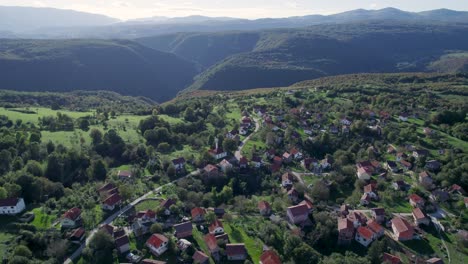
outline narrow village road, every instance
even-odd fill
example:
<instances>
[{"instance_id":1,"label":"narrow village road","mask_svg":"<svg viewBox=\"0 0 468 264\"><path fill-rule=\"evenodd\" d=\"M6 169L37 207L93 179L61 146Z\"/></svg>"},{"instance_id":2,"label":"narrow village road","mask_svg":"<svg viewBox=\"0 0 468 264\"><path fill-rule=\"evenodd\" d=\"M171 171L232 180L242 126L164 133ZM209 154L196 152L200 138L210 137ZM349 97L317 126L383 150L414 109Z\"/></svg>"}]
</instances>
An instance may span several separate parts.
<instances>
[{"instance_id":1,"label":"narrow village road","mask_svg":"<svg viewBox=\"0 0 468 264\"><path fill-rule=\"evenodd\" d=\"M166 184L159 187L143 195L136 199L132 202L119 210L97 225L97 227L90 231L84 243L70 256L64 261L64 264L72 264L74 260L78 258L81 254L83 250L90 242L93 237L98 231L100 226L107 224L110 224L120 215L131 209L132 207L145 200L154 193L158 194L157 193L161 191L163 187L177 182L184 178L201 174L199 169L178 179Z\"/></svg>"},{"instance_id":2,"label":"narrow village road","mask_svg":"<svg viewBox=\"0 0 468 264\"><path fill-rule=\"evenodd\" d=\"M241 145L239 146L237 151L235 152L235 156L237 160L239 160L243 157L241 153L242 150L245 145L250 139L260 128L260 124L258 119L253 118L253 119L255 123L255 130L248 136L243 140Z\"/></svg>"}]
</instances>

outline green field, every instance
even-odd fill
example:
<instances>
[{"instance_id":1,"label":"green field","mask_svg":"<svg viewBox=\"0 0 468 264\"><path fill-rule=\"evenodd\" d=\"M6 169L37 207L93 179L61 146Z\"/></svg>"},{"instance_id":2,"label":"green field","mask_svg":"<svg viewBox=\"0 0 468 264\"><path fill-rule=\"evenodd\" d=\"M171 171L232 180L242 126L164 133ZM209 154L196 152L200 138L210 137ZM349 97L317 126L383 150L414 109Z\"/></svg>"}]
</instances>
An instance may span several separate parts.
<instances>
[{"instance_id":1,"label":"green field","mask_svg":"<svg viewBox=\"0 0 468 264\"><path fill-rule=\"evenodd\" d=\"M158 206L160 205L161 201L155 200L146 200L136 205L135 208L137 212L151 209L151 210L155 211Z\"/></svg>"},{"instance_id":2,"label":"green field","mask_svg":"<svg viewBox=\"0 0 468 264\"><path fill-rule=\"evenodd\" d=\"M229 234L229 237L232 243L244 243L249 255L252 259L253 263L259 263L260 257L262 253L262 249L263 243L259 239L253 238L247 235L245 231L240 227L236 225L223 222L225 232Z\"/></svg>"},{"instance_id":3,"label":"green field","mask_svg":"<svg viewBox=\"0 0 468 264\"><path fill-rule=\"evenodd\" d=\"M52 223L58 218L55 215L51 214L46 214L42 209L42 207L39 207L32 210L35 216L33 222L32 220L31 224L34 225L37 229L44 230L48 229L52 227Z\"/></svg>"}]
</instances>

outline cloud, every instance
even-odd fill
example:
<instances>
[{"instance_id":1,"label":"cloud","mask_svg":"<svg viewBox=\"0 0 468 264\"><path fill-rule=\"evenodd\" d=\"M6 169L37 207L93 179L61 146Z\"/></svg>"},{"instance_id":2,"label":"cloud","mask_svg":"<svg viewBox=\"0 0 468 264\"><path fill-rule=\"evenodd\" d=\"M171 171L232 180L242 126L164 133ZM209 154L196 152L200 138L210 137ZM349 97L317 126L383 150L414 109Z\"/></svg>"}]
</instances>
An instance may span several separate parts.
<instances>
[{"instance_id":1,"label":"cloud","mask_svg":"<svg viewBox=\"0 0 468 264\"><path fill-rule=\"evenodd\" d=\"M378 4L376 3L371 3L370 6L371 9L377 9L378 8Z\"/></svg>"}]
</instances>

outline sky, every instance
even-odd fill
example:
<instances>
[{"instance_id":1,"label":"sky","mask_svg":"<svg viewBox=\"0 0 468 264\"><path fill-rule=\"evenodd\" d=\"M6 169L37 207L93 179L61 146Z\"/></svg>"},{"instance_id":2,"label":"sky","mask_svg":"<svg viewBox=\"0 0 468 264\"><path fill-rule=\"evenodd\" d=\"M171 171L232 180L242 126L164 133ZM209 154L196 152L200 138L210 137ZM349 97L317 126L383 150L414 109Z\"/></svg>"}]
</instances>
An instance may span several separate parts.
<instances>
[{"instance_id":1,"label":"sky","mask_svg":"<svg viewBox=\"0 0 468 264\"><path fill-rule=\"evenodd\" d=\"M106 15L124 20L131 19L158 16L176 17L194 15L200 15L216 17L225 16L251 19L269 17L281 17L298 16L314 14L322 14L327 15L360 8L369 9L379 9L387 7L393 7L408 11L422 11L443 8L468 11L468 0L462 0L191 0L68 0L0 0L0 5L9 6L20 6L49 7L65 9L69 9Z\"/></svg>"}]
</instances>

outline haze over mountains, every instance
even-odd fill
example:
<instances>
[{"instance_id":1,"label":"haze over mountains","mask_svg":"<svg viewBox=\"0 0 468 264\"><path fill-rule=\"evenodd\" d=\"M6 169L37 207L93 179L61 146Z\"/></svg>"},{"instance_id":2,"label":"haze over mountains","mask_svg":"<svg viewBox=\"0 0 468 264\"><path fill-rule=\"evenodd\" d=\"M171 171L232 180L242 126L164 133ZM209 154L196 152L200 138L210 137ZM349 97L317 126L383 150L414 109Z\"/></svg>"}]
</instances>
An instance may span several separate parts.
<instances>
[{"instance_id":1,"label":"haze over mountains","mask_svg":"<svg viewBox=\"0 0 468 264\"><path fill-rule=\"evenodd\" d=\"M198 16L179 18L156 17L115 23L117 20L103 16L65 10L23 8L13 9L16 19L11 16L0 16L0 67L3 77L0 81L0 89L37 91L109 90L128 95L142 95L161 102L173 98L178 92L201 89L216 90L237 90L253 88L287 86L296 82L326 76L354 73L417 72L465 72L468 68L468 12L437 10L417 13L407 12L392 8L377 10L356 10L329 16L316 15L278 19L266 19L250 20L230 18L213 18ZM33 12L33 21L41 20L40 16L48 16L47 20L38 22L31 27L20 12ZM22 20L15 26L4 26L14 24L15 19ZM0 14L7 9L0 7ZM42 40L30 40L35 38L47 38ZM66 38L80 38L72 41Z\"/></svg>"},{"instance_id":2,"label":"haze over mountains","mask_svg":"<svg viewBox=\"0 0 468 264\"><path fill-rule=\"evenodd\" d=\"M345 23L372 20L414 21L423 22L433 21L444 22L468 22L468 12L443 9L421 12L408 12L393 8L388 8L377 10L368 10L360 9L327 16L321 15L311 15L298 17L280 18L266 18L251 20L234 18L194 16L174 18L158 17L137 19L123 22L109 17L68 10L63 10L47 8L0 7L0 31L4 30L9 31L19 37L28 38L133 38L183 32L211 32L237 30L255 30L277 28L284 28L303 27L320 24Z\"/></svg>"}]
</instances>

